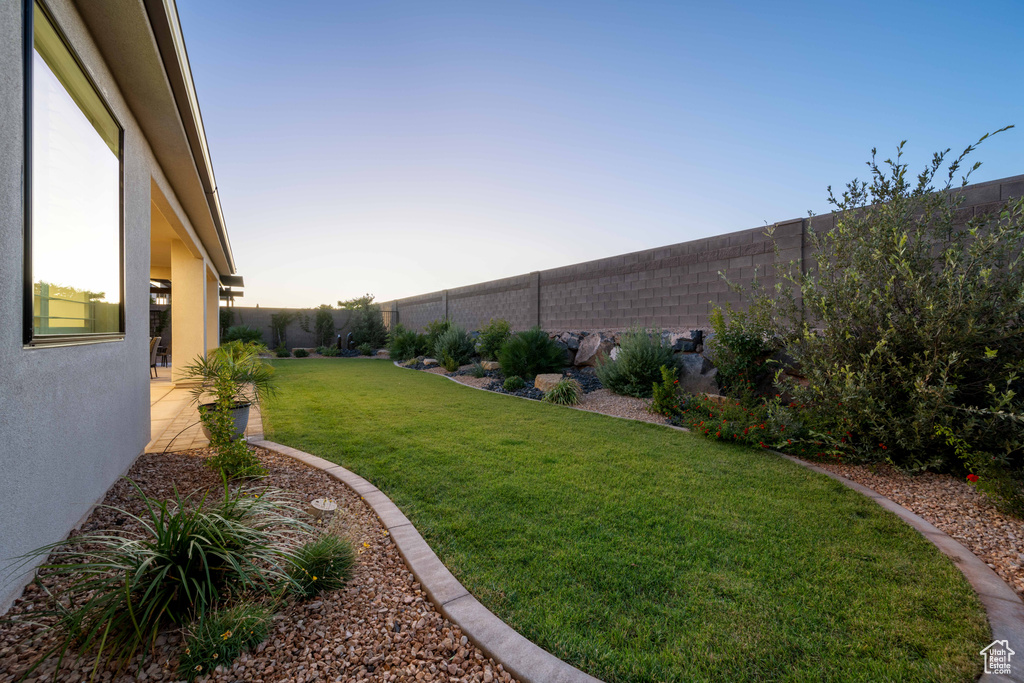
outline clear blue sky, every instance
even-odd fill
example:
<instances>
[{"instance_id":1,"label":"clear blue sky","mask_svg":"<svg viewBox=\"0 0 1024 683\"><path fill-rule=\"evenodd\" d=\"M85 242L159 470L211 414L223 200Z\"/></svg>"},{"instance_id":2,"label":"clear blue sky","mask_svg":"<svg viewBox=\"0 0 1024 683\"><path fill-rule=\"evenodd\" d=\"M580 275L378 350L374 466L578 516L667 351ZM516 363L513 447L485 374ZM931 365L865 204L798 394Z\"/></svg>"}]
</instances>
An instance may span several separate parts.
<instances>
[{"instance_id":1,"label":"clear blue sky","mask_svg":"<svg viewBox=\"0 0 1024 683\"><path fill-rule=\"evenodd\" d=\"M1024 79L1021 74L1024 2L821 2L343 2L177 0L235 257L247 283L244 305L311 306L372 292L381 301L738 230L828 210L826 189L864 175L872 146L887 155L904 138L913 170L923 166L934 152L951 146L956 154L984 133L1011 123L1019 127L986 142L972 158L984 162L974 181L1024 174Z\"/></svg>"}]
</instances>

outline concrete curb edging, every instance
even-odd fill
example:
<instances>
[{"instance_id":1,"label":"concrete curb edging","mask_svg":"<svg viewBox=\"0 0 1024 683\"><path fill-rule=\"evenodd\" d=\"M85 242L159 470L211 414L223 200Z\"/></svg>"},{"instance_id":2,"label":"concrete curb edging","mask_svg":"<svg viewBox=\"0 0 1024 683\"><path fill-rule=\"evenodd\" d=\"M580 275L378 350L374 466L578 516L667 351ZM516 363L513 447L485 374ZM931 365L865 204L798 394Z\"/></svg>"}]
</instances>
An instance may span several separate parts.
<instances>
[{"instance_id":1,"label":"concrete curb edging","mask_svg":"<svg viewBox=\"0 0 1024 683\"><path fill-rule=\"evenodd\" d=\"M259 438L249 438L248 443L293 458L332 476L360 495L377 515L389 533L405 562L430 599L445 618L457 625L470 640L511 674L524 683L601 683L597 679L564 662L519 634L485 607L455 578L397 506L382 492L362 477L332 462L293 448Z\"/></svg>"},{"instance_id":2,"label":"concrete curb edging","mask_svg":"<svg viewBox=\"0 0 1024 683\"><path fill-rule=\"evenodd\" d=\"M898 517L921 534L941 551L948 556L967 579L978 596L986 611L994 640L1006 640L1012 645L1024 646L1024 603L1013 589L979 558L963 545L918 515L873 490L854 481L792 456L776 451L772 452L805 468L824 475L869 498ZM981 681L1013 681L1024 682L1024 673L1020 666L1015 666L1011 675L982 675Z\"/></svg>"}]
</instances>

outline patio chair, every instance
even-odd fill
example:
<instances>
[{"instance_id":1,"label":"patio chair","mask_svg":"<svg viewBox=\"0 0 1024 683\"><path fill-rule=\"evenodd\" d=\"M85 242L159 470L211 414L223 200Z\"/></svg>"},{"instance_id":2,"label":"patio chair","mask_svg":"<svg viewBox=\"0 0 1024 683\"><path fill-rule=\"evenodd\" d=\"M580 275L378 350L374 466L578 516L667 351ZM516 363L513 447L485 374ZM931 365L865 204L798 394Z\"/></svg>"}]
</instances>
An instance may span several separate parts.
<instances>
[{"instance_id":1,"label":"patio chair","mask_svg":"<svg viewBox=\"0 0 1024 683\"><path fill-rule=\"evenodd\" d=\"M160 337L150 337L150 358L151 378L158 378L157 366L156 364L158 348L162 338Z\"/></svg>"}]
</instances>

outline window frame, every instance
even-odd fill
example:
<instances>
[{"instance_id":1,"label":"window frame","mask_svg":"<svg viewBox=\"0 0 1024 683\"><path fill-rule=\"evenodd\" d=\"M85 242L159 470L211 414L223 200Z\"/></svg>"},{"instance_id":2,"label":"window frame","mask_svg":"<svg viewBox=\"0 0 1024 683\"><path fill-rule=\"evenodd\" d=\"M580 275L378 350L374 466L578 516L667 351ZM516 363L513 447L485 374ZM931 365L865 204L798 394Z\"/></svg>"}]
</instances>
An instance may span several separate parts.
<instances>
[{"instance_id":1,"label":"window frame","mask_svg":"<svg viewBox=\"0 0 1024 683\"><path fill-rule=\"evenodd\" d=\"M23 130L24 138L23 179L23 348L34 348L90 344L124 340L126 332L125 313L125 235L124 126L115 114L86 66L47 6L42 0L22 0L23 42ZM118 148L118 231L119 247L118 262L120 295L119 299L118 332L36 335L34 323L34 284L32 268L33 250L32 231L33 221L32 202L33 144L33 89L35 41L34 12L36 5L47 19L102 104L118 128L119 143Z\"/></svg>"}]
</instances>

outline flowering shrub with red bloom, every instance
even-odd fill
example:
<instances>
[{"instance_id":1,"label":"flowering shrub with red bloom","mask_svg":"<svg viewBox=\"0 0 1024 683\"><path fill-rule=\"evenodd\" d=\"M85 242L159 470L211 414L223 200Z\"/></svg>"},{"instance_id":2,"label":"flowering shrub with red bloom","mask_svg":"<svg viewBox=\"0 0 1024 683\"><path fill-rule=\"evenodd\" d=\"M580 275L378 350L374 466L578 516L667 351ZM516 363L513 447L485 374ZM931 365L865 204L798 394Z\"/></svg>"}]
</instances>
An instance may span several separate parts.
<instances>
[{"instance_id":1,"label":"flowering shrub with red bloom","mask_svg":"<svg viewBox=\"0 0 1024 683\"><path fill-rule=\"evenodd\" d=\"M682 402L678 415L670 419L670 423L689 428L693 433L712 439L734 443L740 443L759 448L771 448L795 455L815 458L840 457L850 452L847 437L838 439L813 427L815 415L796 405L783 405L778 397L764 400L752 406L734 398L721 402L700 396L691 396Z\"/></svg>"}]
</instances>

